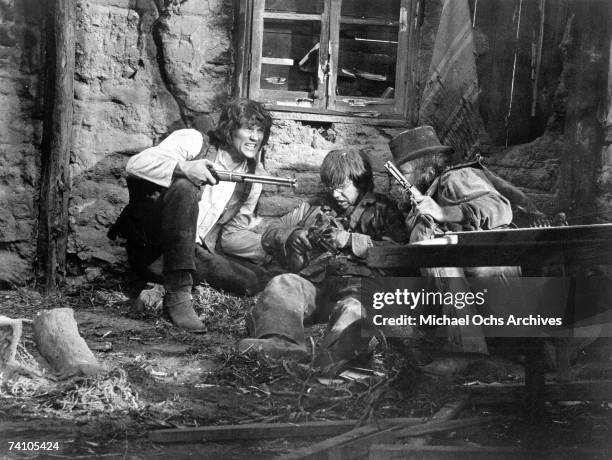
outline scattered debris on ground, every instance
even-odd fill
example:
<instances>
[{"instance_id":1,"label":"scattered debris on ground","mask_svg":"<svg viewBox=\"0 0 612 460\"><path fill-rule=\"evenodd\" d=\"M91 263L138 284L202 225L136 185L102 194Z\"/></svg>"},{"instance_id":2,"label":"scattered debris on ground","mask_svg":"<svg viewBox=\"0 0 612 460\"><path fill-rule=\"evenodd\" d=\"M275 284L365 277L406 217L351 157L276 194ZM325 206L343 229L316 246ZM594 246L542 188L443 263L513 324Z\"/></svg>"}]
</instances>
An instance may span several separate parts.
<instances>
[{"instance_id":1,"label":"scattered debris on ground","mask_svg":"<svg viewBox=\"0 0 612 460\"><path fill-rule=\"evenodd\" d=\"M56 308L72 308L81 336L107 371L102 375L64 378L52 372L36 348L33 328L25 322L14 359L23 369L0 382L0 440L55 438L63 442L64 455L130 454L132 458L145 458L164 451L177 458L198 451L206 459L230 452L232 458L270 458L311 444L318 438L285 440L244 440L230 447L226 444L209 444L207 450L200 446L157 446L146 437L147 432L164 429L192 429L205 426L283 423L303 424L355 422L355 428L401 418L428 419L465 393L465 386L487 384L514 384L524 379L520 364L502 360L468 360L461 375L437 375L425 366L436 340L423 339L421 350L412 343L392 343L389 349L361 367L351 367L334 376L307 364L272 361L260 356L255 358L238 354L233 345L246 335L245 314L256 299L228 295L202 285L194 291L195 308L208 328L207 334L191 334L173 327L159 310L134 311L131 307L135 293L100 286L73 296L65 292L44 298L32 289L0 292L1 314L8 317L33 319L38 311ZM549 419L546 424L557 442L603 445L603 435L612 431L610 404L596 405L584 401L577 405L548 405ZM485 427L447 432L432 437L443 436L444 440L463 438L482 446L501 445L514 448L525 442L526 431L510 421ZM596 370L595 364L582 363L585 375L610 375L610 359ZM323 326L310 328L311 348L315 350L323 334ZM464 410L464 417L487 415L481 407L469 406ZM576 428L578 422L584 427L572 436L560 437L569 427ZM24 431L24 427L38 427L41 431Z\"/></svg>"}]
</instances>

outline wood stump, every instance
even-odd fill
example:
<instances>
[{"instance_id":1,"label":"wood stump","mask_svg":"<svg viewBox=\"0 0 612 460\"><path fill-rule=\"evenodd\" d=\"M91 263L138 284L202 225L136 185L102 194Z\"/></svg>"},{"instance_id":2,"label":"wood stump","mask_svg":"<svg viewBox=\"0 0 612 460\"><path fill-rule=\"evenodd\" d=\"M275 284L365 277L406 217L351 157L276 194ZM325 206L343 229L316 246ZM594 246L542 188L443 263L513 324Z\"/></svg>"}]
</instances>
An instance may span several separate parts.
<instances>
[{"instance_id":1,"label":"wood stump","mask_svg":"<svg viewBox=\"0 0 612 460\"><path fill-rule=\"evenodd\" d=\"M14 364L17 347L22 333L22 319L13 319L0 315L0 373L4 373L7 369L10 373L12 367Z\"/></svg>"},{"instance_id":2,"label":"wood stump","mask_svg":"<svg viewBox=\"0 0 612 460\"><path fill-rule=\"evenodd\" d=\"M103 373L107 370L100 364L79 333L72 308L58 308L50 310L41 311L35 318L33 324L36 344L39 352L48 362L54 370L64 377L76 375L92 376Z\"/></svg>"}]
</instances>

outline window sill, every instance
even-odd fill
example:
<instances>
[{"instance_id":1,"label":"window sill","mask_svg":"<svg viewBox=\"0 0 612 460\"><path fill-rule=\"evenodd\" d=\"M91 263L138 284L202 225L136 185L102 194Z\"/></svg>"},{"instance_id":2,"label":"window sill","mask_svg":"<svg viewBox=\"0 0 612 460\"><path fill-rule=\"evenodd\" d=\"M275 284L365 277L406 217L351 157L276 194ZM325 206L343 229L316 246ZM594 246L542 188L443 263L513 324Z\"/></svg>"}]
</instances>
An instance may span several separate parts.
<instances>
[{"instance_id":1,"label":"window sill","mask_svg":"<svg viewBox=\"0 0 612 460\"><path fill-rule=\"evenodd\" d=\"M336 123L357 124L392 127L408 128L412 125L403 117L384 114L377 116L368 115L368 111L360 112L364 115L356 115L344 112L338 112L326 110L318 110L310 108L304 108L294 107L282 108L277 105L265 104L266 108L270 111L273 119L318 122L327 122Z\"/></svg>"}]
</instances>

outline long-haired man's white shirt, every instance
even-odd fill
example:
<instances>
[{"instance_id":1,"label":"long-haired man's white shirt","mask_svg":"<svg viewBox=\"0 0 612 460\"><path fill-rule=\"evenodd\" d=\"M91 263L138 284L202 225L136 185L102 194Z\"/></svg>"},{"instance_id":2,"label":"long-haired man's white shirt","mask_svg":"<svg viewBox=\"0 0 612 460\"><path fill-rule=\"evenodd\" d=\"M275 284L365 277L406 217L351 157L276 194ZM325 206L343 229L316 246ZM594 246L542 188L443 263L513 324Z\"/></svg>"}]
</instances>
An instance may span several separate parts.
<instances>
[{"instance_id":1,"label":"long-haired man's white shirt","mask_svg":"<svg viewBox=\"0 0 612 460\"><path fill-rule=\"evenodd\" d=\"M225 253L261 263L269 258L261 246L261 236L250 230L256 225L258 220L255 216L255 209L262 190L262 184L253 184L247 197L234 214L229 216L224 215L224 211L238 206L238 198L233 196L237 183L221 181L214 186L208 185L201 186L202 196L199 203L196 242L206 247L214 253L218 238L221 233L221 247ZM189 161L201 158L206 158L214 163L216 168L229 170L226 159L228 155L222 149L208 148L204 155L201 154L204 142L202 134L194 129L182 129L173 132L158 145L147 149L129 159L126 166L126 172L132 176L144 179L166 188L171 185L175 168L180 161ZM237 172L245 173L249 170L246 160L230 170ZM263 169L258 163L256 172L263 173ZM223 222L219 221L223 215Z\"/></svg>"}]
</instances>

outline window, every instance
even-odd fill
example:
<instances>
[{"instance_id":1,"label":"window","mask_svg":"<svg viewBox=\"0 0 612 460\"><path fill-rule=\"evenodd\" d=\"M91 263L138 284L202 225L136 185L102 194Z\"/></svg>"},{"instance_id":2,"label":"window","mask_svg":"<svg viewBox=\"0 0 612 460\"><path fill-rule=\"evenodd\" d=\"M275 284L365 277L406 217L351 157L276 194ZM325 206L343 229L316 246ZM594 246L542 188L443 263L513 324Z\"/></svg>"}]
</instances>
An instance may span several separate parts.
<instances>
[{"instance_id":1,"label":"window","mask_svg":"<svg viewBox=\"0 0 612 460\"><path fill-rule=\"evenodd\" d=\"M409 69L411 62L410 36L414 29L413 25L417 0L247 0L241 8L246 28L243 44L247 50L243 55L244 64L240 73L241 94L265 103L271 111L292 112L286 118L312 119L325 121L340 117L356 117L378 119L381 123L395 121L405 124L412 87Z\"/></svg>"}]
</instances>

